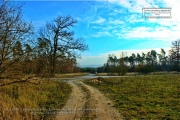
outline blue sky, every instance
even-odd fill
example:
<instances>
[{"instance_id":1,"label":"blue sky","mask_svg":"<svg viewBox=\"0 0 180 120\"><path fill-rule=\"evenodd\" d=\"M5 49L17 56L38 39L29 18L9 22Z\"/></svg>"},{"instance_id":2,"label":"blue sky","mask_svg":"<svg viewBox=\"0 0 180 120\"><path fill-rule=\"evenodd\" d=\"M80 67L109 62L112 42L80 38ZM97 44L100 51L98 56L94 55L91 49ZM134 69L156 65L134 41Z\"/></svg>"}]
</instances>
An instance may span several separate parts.
<instances>
[{"instance_id":1,"label":"blue sky","mask_svg":"<svg viewBox=\"0 0 180 120\"><path fill-rule=\"evenodd\" d=\"M180 9L180 0L173 0L173 2L169 0L110 0L101 0L97 1L93 0L87 1L66 1L56 0L52 2L45 0L32 1L28 0L23 8L24 18L28 21L32 21L37 29L41 26L45 25L46 22L52 20L59 15L70 15L75 18L78 22L73 29L75 32L75 37L83 37L88 45L90 50L81 53L81 59L77 59L80 66L89 65L101 65L107 61L108 54L115 54L118 58L123 50L129 56L134 52L135 53L139 52L140 53L145 52L145 53L153 49L160 51L160 48L167 50L171 47L171 42L180 38L180 16L178 12ZM142 17L142 8L172 8L171 13L173 18L169 19L146 19Z\"/></svg>"}]
</instances>

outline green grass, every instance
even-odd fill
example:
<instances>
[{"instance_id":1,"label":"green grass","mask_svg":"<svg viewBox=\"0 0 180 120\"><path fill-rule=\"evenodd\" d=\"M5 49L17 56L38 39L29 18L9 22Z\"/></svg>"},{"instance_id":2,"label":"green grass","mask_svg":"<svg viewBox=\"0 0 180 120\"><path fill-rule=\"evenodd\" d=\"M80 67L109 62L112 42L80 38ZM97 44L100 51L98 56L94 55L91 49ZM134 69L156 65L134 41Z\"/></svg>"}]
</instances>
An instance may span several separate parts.
<instances>
[{"instance_id":1,"label":"green grass","mask_svg":"<svg viewBox=\"0 0 180 120\"><path fill-rule=\"evenodd\" d=\"M127 119L174 119L176 120L180 118L180 75L167 75L157 76L150 75L146 76L136 76L132 77L112 78L99 78L102 82L101 84L97 83L93 83L88 81L85 82L97 88L101 91L114 102L114 107L116 107L126 120Z\"/></svg>"},{"instance_id":2,"label":"green grass","mask_svg":"<svg viewBox=\"0 0 180 120\"><path fill-rule=\"evenodd\" d=\"M166 72L168 71L165 71L161 72L151 72L147 74L150 75L166 75L179 74L179 72L174 71ZM118 73L96 73L95 76L119 76ZM144 75L144 74L136 72L128 72L124 75L127 76L131 76L140 75Z\"/></svg>"},{"instance_id":3,"label":"green grass","mask_svg":"<svg viewBox=\"0 0 180 120\"><path fill-rule=\"evenodd\" d=\"M56 110L60 110L64 105L68 99L70 95L71 91L71 87L66 83L58 81L46 80L42 80L40 84L37 85L29 83L23 83L13 84L5 86L0 87L0 119L8 119L8 120L13 118L18 120L25 119L48 119L53 118L56 114ZM3 82L1 79L1 83L6 82L8 82L8 80L4 80ZM38 82L38 80L35 80L31 82Z\"/></svg>"}]
</instances>

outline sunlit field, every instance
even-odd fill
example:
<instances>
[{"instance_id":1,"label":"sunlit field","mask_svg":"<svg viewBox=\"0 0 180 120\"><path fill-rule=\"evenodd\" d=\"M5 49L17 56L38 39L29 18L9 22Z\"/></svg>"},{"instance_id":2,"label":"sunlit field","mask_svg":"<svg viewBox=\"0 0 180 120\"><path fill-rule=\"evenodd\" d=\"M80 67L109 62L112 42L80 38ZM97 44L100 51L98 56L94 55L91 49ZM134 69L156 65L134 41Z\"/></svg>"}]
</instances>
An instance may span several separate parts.
<instances>
[{"instance_id":1,"label":"sunlit field","mask_svg":"<svg viewBox=\"0 0 180 120\"><path fill-rule=\"evenodd\" d=\"M161 72L151 72L147 74L150 75L166 75L169 74L167 75L174 74L178 74L180 73L176 71L172 71L166 72L168 71L165 71ZM118 76L118 73L112 73L114 74L108 73L96 73L95 76ZM145 75L137 72L128 72L124 75L127 76L132 76L141 75Z\"/></svg>"},{"instance_id":2,"label":"sunlit field","mask_svg":"<svg viewBox=\"0 0 180 120\"><path fill-rule=\"evenodd\" d=\"M113 101L114 105L119 111L123 116L126 120L133 119L176 119L176 120L180 118L180 75L166 75L158 76L149 75L145 76L124 77L120 78L98 78L99 82L92 82L92 80L89 80L85 82L95 87L101 91L108 97Z\"/></svg>"},{"instance_id":3,"label":"sunlit field","mask_svg":"<svg viewBox=\"0 0 180 120\"><path fill-rule=\"evenodd\" d=\"M77 76L83 76L89 74L87 73L70 73L66 74L55 74L55 78L69 78Z\"/></svg>"},{"instance_id":4,"label":"sunlit field","mask_svg":"<svg viewBox=\"0 0 180 120\"><path fill-rule=\"evenodd\" d=\"M45 119L50 119L54 117L55 115L53 110L60 109L62 108L68 99L71 92L71 87L66 83L57 81L47 80L37 80L31 82L36 83L38 84L27 83L23 83L13 84L5 86L1 86L0 89L0 119L6 120L5 119L9 120L13 119L13 118L17 120L26 119L38 119L36 120ZM4 82L8 82L8 80L4 80ZM0 82L3 83L3 81Z\"/></svg>"}]
</instances>

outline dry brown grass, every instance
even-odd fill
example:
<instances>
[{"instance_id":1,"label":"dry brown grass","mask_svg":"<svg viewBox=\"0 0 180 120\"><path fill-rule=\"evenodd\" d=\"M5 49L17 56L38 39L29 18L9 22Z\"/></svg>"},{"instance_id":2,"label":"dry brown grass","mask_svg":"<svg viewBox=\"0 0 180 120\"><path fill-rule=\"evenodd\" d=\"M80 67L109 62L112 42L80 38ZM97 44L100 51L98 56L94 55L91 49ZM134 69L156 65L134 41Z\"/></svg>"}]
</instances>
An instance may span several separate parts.
<instances>
[{"instance_id":1,"label":"dry brown grass","mask_svg":"<svg viewBox=\"0 0 180 120\"><path fill-rule=\"evenodd\" d=\"M68 78L78 76L83 76L89 74L87 73L70 73L66 74L55 74L55 78Z\"/></svg>"},{"instance_id":2,"label":"dry brown grass","mask_svg":"<svg viewBox=\"0 0 180 120\"><path fill-rule=\"evenodd\" d=\"M17 83L0 87L0 119L5 119L9 120L13 118L14 120L35 119L39 119L50 118L55 114L47 114L48 110L55 109L59 109L63 107L67 100L71 92L71 88L67 83L49 80L39 80L35 79L37 80L32 80L33 83L38 83L40 84L24 83ZM0 83L10 82L10 80L1 80Z\"/></svg>"}]
</instances>

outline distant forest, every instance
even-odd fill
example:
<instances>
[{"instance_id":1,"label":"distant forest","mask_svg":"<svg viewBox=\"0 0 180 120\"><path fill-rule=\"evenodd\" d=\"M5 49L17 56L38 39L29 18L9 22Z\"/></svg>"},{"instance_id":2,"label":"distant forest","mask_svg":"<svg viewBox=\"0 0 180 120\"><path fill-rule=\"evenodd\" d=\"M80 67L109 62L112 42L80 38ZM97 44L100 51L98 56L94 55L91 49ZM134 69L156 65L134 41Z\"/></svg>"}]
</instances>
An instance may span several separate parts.
<instances>
[{"instance_id":1,"label":"distant forest","mask_svg":"<svg viewBox=\"0 0 180 120\"><path fill-rule=\"evenodd\" d=\"M123 75L127 72L136 72L146 74L151 72L162 71L176 71L180 72L180 40L178 40L172 42L172 47L170 51L168 51L168 54L166 53L164 49L161 48L161 52L159 53L158 53L154 50L152 50L147 53L140 53L134 54L134 53L130 56L125 56L125 53L121 53L121 57L119 58L113 54L111 54L109 55L106 63L102 66L97 68L98 69L90 68L82 68L82 71L90 72L95 73L93 72L104 73L109 73L109 75L117 74L119 75Z\"/></svg>"}]
</instances>

